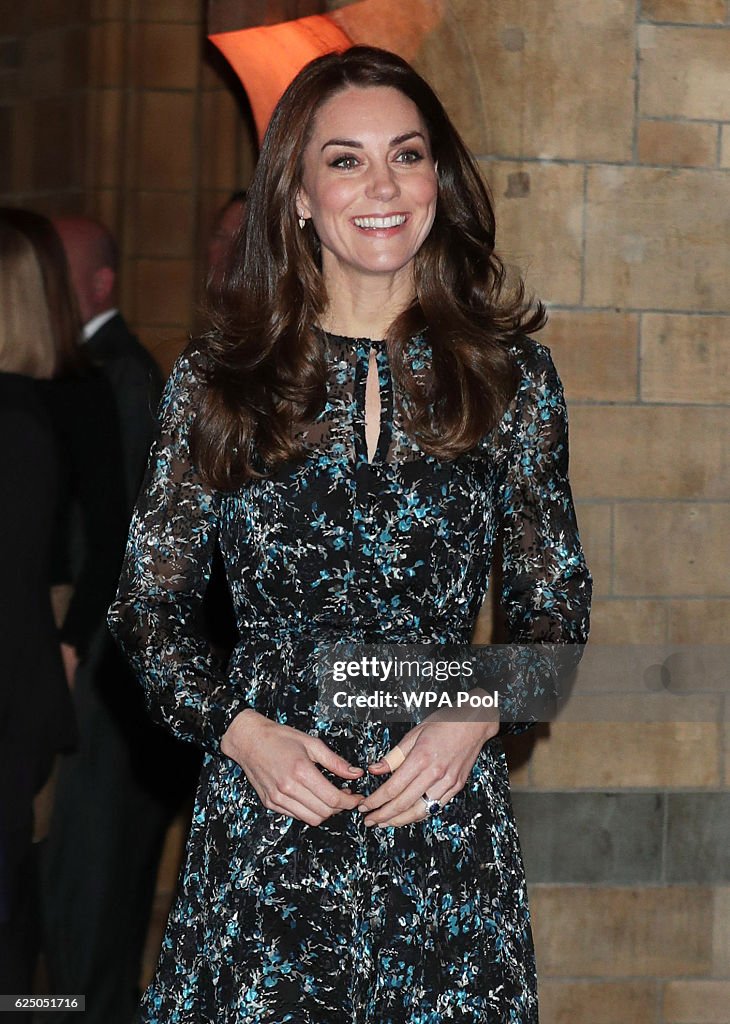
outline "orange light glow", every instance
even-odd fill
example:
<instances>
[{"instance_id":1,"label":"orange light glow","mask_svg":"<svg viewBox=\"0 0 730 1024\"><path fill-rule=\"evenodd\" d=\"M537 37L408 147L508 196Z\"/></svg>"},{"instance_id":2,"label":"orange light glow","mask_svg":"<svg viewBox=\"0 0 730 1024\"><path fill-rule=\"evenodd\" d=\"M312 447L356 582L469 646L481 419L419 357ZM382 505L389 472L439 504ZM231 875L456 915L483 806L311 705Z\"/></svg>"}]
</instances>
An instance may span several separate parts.
<instances>
[{"instance_id":1,"label":"orange light glow","mask_svg":"<svg viewBox=\"0 0 730 1024\"><path fill-rule=\"evenodd\" d=\"M264 134L275 105L288 85L305 64L324 53L348 48L352 43L347 34L326 15L315 15L293 21L230 32L213 34L208 37L223 54L243 84L250 102L260 142Z\"/></svg>"}]
</instances>

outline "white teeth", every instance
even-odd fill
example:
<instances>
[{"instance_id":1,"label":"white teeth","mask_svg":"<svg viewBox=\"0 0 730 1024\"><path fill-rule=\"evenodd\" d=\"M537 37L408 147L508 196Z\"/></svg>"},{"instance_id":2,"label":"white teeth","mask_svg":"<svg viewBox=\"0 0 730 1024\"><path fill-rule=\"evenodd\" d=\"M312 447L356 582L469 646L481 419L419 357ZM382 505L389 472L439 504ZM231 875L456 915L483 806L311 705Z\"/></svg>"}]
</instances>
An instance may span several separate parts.
<instances>
[{"instance_id":1,"label":"white teeth","mask_svg":"<svg viewBox=\"0 0 730 1024\"><path fill-rule=\"evenodd\" d=\"M406 215L399 214L385 217L362 217L354 218L355 225L362 228L371 229L380 229L398 226L404 223L406 219Z\"/></svg>"}]
</instances>

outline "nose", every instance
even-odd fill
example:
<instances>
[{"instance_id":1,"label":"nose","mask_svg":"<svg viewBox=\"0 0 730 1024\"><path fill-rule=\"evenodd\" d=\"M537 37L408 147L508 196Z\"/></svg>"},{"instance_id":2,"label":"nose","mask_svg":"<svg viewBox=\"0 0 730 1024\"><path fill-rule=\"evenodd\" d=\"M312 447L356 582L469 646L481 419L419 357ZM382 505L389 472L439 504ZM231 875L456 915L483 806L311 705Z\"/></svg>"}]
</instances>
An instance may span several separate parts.
<instances>
[{"instance_id":1,"label":"nose","mask_svg":"<svg viewBox=\"0 0 730 1024\"><path fill-rule=\"evenodd\" d=\"M375 162L371 166L366 188L366 193L369 198L385 201L395 198L400 192L398 181L394 171L387 162Z\"/></svg>"}]
</instances>

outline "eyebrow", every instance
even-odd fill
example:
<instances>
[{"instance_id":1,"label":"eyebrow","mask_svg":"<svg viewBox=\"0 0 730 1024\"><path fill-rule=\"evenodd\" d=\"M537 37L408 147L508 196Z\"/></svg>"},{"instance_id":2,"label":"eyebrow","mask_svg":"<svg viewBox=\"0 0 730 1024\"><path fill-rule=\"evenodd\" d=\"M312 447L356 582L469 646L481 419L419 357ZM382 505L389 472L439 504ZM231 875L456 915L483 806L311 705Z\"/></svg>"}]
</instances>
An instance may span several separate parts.
<instances>
[{"instance_id":1,"label":"eyebrow","mask_svg":"<svg viewBox=\"0 0 730 1024\"><path fill-rule=\"evenodd\" d=\"M321 148L322 152L327 146L337 146L347 148L363 149L363 143L356 140L340 138L333 138L324 143ZM420 138L425 142L424 134L419 131L411 131L395 137L390 140L389 146L392 147L416 137Z\"/></svg>"}]
</instances>

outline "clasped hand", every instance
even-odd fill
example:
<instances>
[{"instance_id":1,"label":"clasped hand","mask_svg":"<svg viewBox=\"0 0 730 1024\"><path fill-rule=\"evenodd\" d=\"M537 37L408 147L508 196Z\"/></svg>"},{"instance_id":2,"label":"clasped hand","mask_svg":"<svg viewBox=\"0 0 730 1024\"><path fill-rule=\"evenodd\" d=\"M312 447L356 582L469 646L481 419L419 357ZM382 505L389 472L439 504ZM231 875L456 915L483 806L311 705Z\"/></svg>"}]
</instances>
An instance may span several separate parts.
<instances>
[{"instance_id":1,"label":"clasped hand","mask_svg":"<svg viewBox=\"0 0 730 1024\"><path fill-rule=\"evenodd\" d=\"M368 771L375 777L390 775L389 779L367 797L336 786L325 777L317 766L351 782L365 774L363 769L352 765L333 751L321 739L274 721L248 708L235 718L221 741L221 751L240 765L265 807L316 826L339 811L359 809L367 826L401 826L423 819L428 813L421 796L425 793L443 807L463 788L484 743L497 733L500 722L470 719L468 713L436 712L408 732L397 744L403 760L394 771L388 760L390 753L368 766Z\"/></svg>"}]
</instances>

